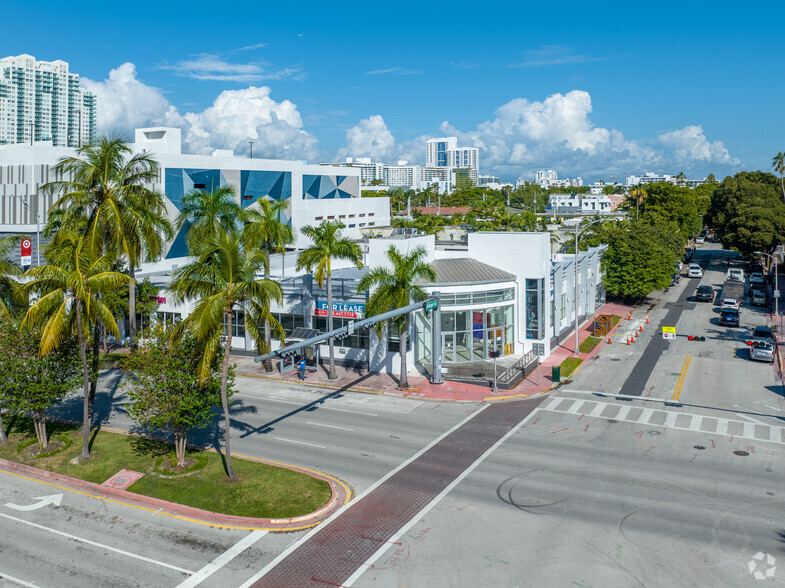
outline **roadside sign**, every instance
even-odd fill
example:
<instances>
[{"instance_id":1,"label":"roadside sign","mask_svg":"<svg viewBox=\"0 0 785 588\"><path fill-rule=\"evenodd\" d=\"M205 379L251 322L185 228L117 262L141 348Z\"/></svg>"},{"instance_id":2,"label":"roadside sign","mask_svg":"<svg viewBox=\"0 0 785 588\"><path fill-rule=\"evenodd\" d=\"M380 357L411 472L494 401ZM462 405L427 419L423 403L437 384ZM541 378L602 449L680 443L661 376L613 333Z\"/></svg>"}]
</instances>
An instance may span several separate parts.
<instances>
[{"instance_id":1,"label":"roadside sign","mask_svg":"<svg viewBox=\"0 0 785 588\"><path fill-rule=\"evenodd\" d=\"M662 333L663 339L668 340L676 340L676 328L674 327L662 326Z\"/></svg>"},{"instance_id":2,"label":"roadside sign","mask_svg":"<svg viewBox=\"0 0 785 588\"><path fill-rule=\"evenodd\" d=\"M434 299L426 302L425 309L427 311L433 310L437 308L437 301L438 300Z\"/></svg>"},{"instance_id":3,"label":"roadside sign","mask_svg":"<svg viewBox=\"0 0 785 588\"><path fill-rule=\"evenodd\" d=\"M349 321L347 325L347 332L350 336L351 335L355 332L355 321Z\"/></svg>"},{"instance_id":4,"label":"roadside sign","mask_svg":"<svg viewBox=\"0 0 785 588\"><path fill-rule=\"evenodd\" d=\"M780 296L780 291L778 290L774 290L773 295L775 298L779 298Z\"/></svg>"},{"instance_id":5,"label":"roadside sign","mask_svg":"<svg viewBox=\"0 0 785 588\"><path fill-rule=\"evenodd\" d=\"M30 239L24 238L21 242L21 256L20 265L25 266L30 266L32 261L31 252L31 243Z\"/></svg>"},{"instance_id":6,"label":"roadside sign","mask_svg":"<svg viewBox=\"0 0 785 588\"><path fill-rule=\"evenodd\" d=\"M675 340L676 338L676 333L664 332L662 334L664 340Z\"/></svg>"}]
</instances>

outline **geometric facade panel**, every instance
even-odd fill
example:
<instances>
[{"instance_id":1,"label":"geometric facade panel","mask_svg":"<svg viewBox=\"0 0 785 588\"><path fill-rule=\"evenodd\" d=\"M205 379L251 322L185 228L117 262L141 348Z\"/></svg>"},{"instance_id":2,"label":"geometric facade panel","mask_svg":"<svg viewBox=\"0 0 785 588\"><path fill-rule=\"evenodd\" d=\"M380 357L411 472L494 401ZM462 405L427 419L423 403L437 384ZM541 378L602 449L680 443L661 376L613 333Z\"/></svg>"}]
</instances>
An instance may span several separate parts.
<instances>
[{"instance_id":1,"label":"geometric facade panel","mask_svg":"<svg viewBox=\"0 0 785 588\"><path fill-rule=\"evenodd\" d=\"M303 175L303 199L331 199L359 197L359 178L355 176L306 175Z\"/></svg>"},{"instance_id":2,"label":"geometric facade panel","mask_svg":"<svg viewBox=\"0 0 785 588\"><path fill-rule=\"evenodd\" d=\"M241 182L240 191L242 206L244 208L249 206L261 198L266 197L271 200L279 201L291 198L292 191L291 172L273 171L245 170L241 172Z\"/></svg>"}]
</instances>

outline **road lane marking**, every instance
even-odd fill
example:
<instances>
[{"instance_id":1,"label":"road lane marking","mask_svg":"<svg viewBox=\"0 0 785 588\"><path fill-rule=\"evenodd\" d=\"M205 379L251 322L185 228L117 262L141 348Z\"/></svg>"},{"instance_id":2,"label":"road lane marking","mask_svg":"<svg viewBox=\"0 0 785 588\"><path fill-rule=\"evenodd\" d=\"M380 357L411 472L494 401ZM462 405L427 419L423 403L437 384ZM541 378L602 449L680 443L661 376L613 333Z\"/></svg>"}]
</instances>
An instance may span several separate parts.
<instances>
[{"instance_id":1,"label":"road lane marking","mask_svg":"<svg viewBox=\"0 0 785 588\"><path fill-rule=\"evenodd\" d=\"M599 417L608 405L607 403L598 403L597 405L592 411L589 416L594 417Z\"/></svg>"},{"instance_id":2,"label":"road lane marking","mask_svg":"<svg viewBox=\"0 0 785 588\"><path fill-rule=\"evenodd\" d=\"M455 431L473 419L492 404L484 404L471 414L431 442L374 483L351 502L345 504L318 526L312 529L302 537L291 544L261 570L239 587L241 588L249 588L279 563L318 532L344 513L349 508L367 496L379 486L432 448Z\"/></svg>"},{"instance_id":3,"label":"road lane marking","mask_svg":"<svg viewBox=\"0 0 785 588\"><path fill-rule=\"evenodd\" d=\"M135 554L113 547L48 527L9 515L0 512L0 517L68 538L74 541L86 544L113 552L142 561L174 570L182 573L193 574L193 571L162 562L143 556Z\"/></svg>"},{"instance_id":4,"label":"road lane marking","mask_svg":"<svg viewBox=\"0 0 785 588\"><path fill-rule=\"evenodd\" d=\"M664 427L669 428L674 427L676 420L680 413L674 412L666 412L666 418L664 423Z\"/></svg>"},{"instance_id":5,"label":"road lane marking","mask_svg":"<svg viewBox=\"0 0 785 588\"><path fill-rule=\"evenodd\" d=\"M313 447L325 449L326 447L322 445L315 444L302 441L287 439L285 438L275 437L276 440L292 443L310 446Z\"/></svg>"},{"instance_id":6,"label":"road lane marking","mask_svg":"<svg viewBox=\"0 0 785 588\"><path fill-rule=\"evenodd\" d=\"M321 423L306 421L306 424L325 427L354 432L354 429L333 425L332 425Z\"/></svg>"},{"instance_id":7,"label":"road lane marking","mask_svg":"<svg viewBox=\"0 0 785 588\"><path fill-rule=\"evenodd\" d=\"M654 413L654 409L646 408L642 410L641 414L637 420L637 422L644 424L649 424L649 420Z\"/></svg>"},{"instance_id":8,"label":"road lane marking","mask_svg":"<svg viewBox=\"0 0 785 588\"><path fill-rule=\"evenodd\" d=\"M193 588L217 571L268 533L268 531L255 530L234 545L215 559L177 586L177 588Z\"/></svg>"},{"instance_id":9,"label":"road lane marking","mask_svg":"<svg viewBox=\"0 0 785 588\"><path fill-rule=\"evenodd\" d=\"M630 411L632 407L628 405L624 406L622 406L619 411L615 418L615 419L622 420L626 419L626 418Z\"/></svg>"},{"instance_id":10,"label":"road lane marking","mask_svg":"<svg viewBox=\"0 0 785 588\"><path fill-rule=\"evenodd\" d=\"M688 354L685 358L680 375L677 381L676 387L672 396L672 400L678 400L680 396L684 382L686 378L686 374L690 364L692 356Z\"/></svg>"},{"instance_id":11,"label":"road lane marking","mask_svg":"<svg viewBox=\"0 0 785 588\"><path fill-rule=\"evenodd\" d=\"M305 403L286 400L282 400L274 398L262 397L239 394L234 393L233 396L248 398L252 398L256 400L260 400L294 405L303 407L311 404L307 402ZM324 404L315 404L321 409L330 410L367 416L378 417L378 414L339 408L331 407Z\"/></svg>"},{"instance_id":12,"label":"road lane marking","mask_svg":"<svg viewBox=\"0 0 785 588\"><path fill-rule=\"evenodd\" d=\"M577 414L577 413L582 406L586 401L580 400L576 400L570 408L566 412L573 414Z\"/></svg>"},{"instance_id":13,"label":"road lane marking","mask_svg":"<svg viewBox=\"0 0 785 588\"><path fill-rule=\"evenodd\" d=\"M539 408L535 408L530 414L523 419L488 449L446 487L428 504L405 524L391 537L362 565L342 584L348 588L369 568L394 544L415 524L419 521L434 507L457 485L477 467L493 452L522 426L538 413Z\"/></svg>"},{"instance_id":14,"label":"road lane marking","mask_svg":"<svg viewBox=\"0 0 785 588\"><path fill-rule=\"evenodd\" d=\"M22 580L9 575L4 572L0 571L0 579L6 579L21 586L28 588L40 588L37 584L26 582Z\"/></svg>"},{"instance_id":15,"label":"road lane marking","mask_svg":"<svg viewBox=\"0 0 785 588\"><path fill-rule=\"evenodd\" d=\"M12 503L4 503L6 507L19 511L31 511L36 510L48 505L60 506L63 496L62 492L59 494L43 496L33 498L39 502L28 505L19 505Z\"/></svg>"}]
</instances>

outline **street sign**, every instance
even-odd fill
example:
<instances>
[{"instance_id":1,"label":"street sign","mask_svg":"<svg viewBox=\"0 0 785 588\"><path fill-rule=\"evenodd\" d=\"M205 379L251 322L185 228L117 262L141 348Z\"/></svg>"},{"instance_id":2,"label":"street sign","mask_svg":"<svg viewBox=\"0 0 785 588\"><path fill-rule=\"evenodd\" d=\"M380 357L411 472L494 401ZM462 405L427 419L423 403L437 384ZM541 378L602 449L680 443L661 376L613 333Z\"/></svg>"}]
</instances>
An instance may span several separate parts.
<instances>
[{"instance_id":1,"label":"street sign","mask_svg":"<svg viewBox=\"0 0 785 588\"><path fill-rule=\"evenodd\" d=\"M354 334L355 330L354 325L355 327L355 321L349 321L347 325L347 333L350 335Z\"/></svg>"},{"instance_id":2,"label":"street sign","mask_svg":"<svg viewBox=\"0 0 785 588\"><path fill-rule=\"evenodd\" d=\"M30 239L24 238L21 242L21 257L20 266L29 266L32 264L31 249L31 243Z\"/></svg>"},{"instance_id":3,"label":"street sign","mask_svg":"<svg viewBox=\"0 0 785 588\"><path fill-rule=\"evenodd\" d=\"M779 298L780 296L780 291L778 290L774 290L773 294L775 298Z\"/></svg>"},{"instance_id":4,"label":"street sign","mask_svg":"<svg viewBox=\"0 0 785 588\"><path fill-rule=\"evenodd\" d=\"M437 308L437 301L438 300L434 299L426 302L425 309L427 311L433 310Z\"/></svg>"},{"instance_id":5,"label":"street sign","mask_svg":"<svg viewBox=\"0 0 785 588\"><path fill-rule=\"evenodd\" d=\"M676 327L662 326L662 335L664 340L676 340Z\"/></svg>"},{"instance_id":6,"label":"street sign","mask_svg":"<svg viewBox=\"0 0 785 588\"><path fill-rule=\"evenodd\" d=\"M662 334L664 340L675 340L676 338L676 333L664 332Z\"/></svg>"}]
</instances>

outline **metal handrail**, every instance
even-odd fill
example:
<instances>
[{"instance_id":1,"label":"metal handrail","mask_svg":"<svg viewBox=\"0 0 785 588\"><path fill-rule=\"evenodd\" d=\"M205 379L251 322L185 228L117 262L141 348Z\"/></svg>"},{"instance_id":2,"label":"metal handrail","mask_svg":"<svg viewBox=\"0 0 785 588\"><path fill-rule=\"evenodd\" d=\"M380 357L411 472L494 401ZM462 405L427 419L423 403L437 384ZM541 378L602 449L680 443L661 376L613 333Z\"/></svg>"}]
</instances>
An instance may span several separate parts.
<instances>
[{"instance_id":1,"label":"metal handrail","mask_svg":"<svg viewBox=\"0 0 785 588\"><path fill-rule=\"evenodd\" d=\"M534 351L529 351L522 357L498 376L497 381L507 382L510 381L517 372L525 368L535 357Z\"/></svg>"}]
</instances>

